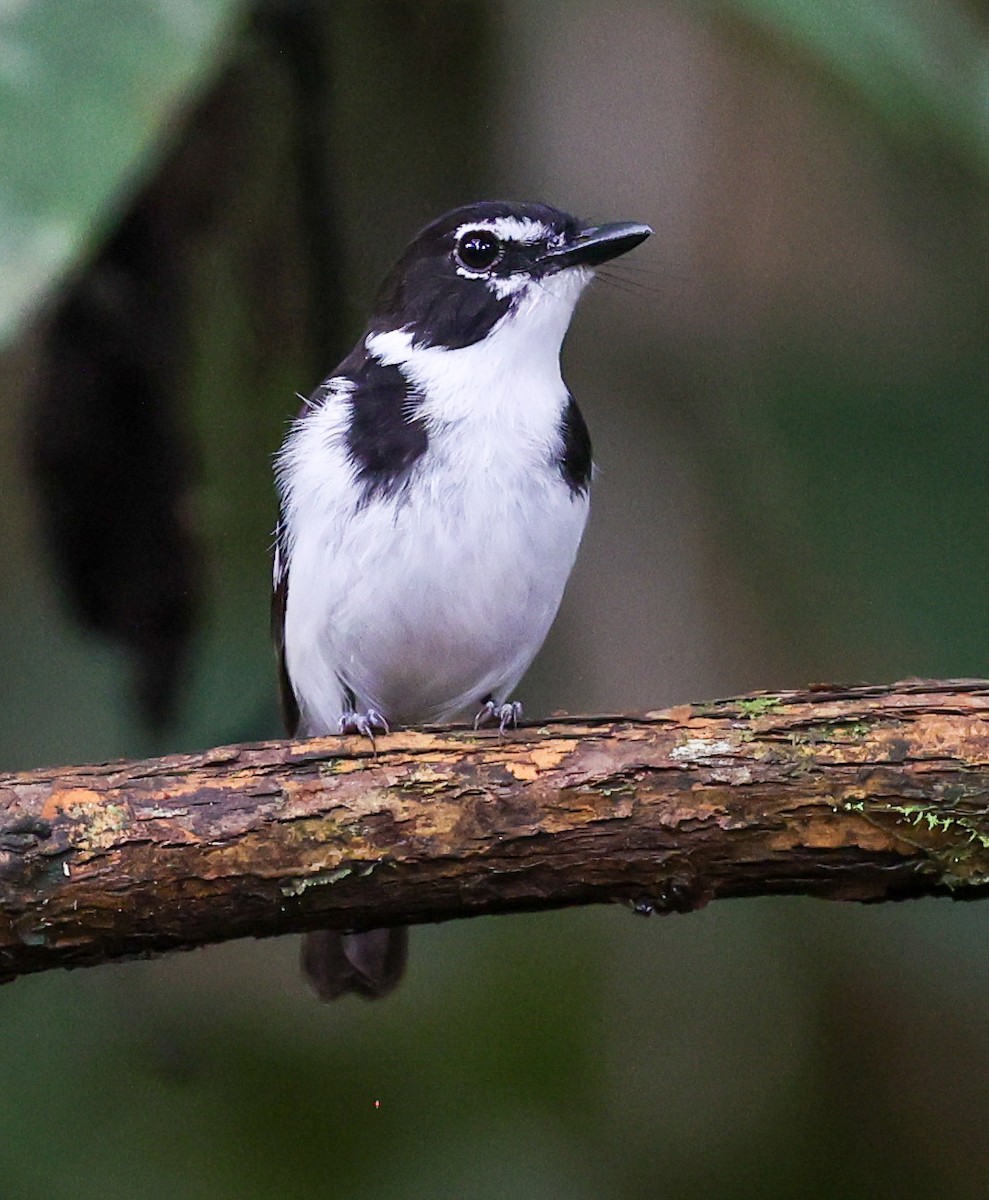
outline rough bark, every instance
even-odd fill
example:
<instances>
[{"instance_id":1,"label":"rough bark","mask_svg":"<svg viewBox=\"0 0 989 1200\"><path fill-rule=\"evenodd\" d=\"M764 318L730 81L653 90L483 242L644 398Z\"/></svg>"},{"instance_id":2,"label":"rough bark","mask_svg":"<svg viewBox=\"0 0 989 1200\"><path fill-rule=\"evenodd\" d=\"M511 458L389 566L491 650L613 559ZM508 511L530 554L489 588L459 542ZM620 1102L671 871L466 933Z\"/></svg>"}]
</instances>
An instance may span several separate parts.
<instances>
[{"instance_id":1,"label":"rough bark","mask_svg":"<svg viewBox=\"0 0 989 1200\"><path fill-rule=\"evenodd\" d=\"M267 936L323 926L358 928L599 902L623 902L642 912L692 910L715 898L794 893L861 902L940 894L969 898L986 893L989 878L989 681L907 682L888 687L830 688L687 705L638 717L565 718L506 736L461 729L396 732L371 745L354 737L232 746L189 755L0 776L0 980L57 966L86 965L250 935Z\"/></svg>"}]
</instances>

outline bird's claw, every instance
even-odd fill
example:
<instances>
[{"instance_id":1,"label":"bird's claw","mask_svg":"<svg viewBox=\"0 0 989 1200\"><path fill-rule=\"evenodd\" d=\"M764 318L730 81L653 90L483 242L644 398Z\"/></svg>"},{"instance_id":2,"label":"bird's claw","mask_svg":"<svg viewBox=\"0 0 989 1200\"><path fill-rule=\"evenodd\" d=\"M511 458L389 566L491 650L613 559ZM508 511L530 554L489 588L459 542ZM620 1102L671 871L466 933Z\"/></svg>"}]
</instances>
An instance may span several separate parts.
<instances>
[{"instance_id":1,"label":"bird's claw","mask_svg":"<svg viewBox=\"0 0 989 1200\"><path fill-rule=\"evenodd\" d=\"M374 736L375 731L382 732L386 734L390 732L387 721L381 713L374 709L369 709L365 712L345 712L338 721L338 732L343 735L354 733L365 736L369 739L373 748L375 740Z\"/></svg>"},{"instance_id":2,"label":"bird's claw","mask_svg":"<svg viewBox=\"0 0 989 1200\"><path fill-rule=\"evenodd\" d=\"M499 733L504 734L509 726L516 727L522 715L522 704L518 701L507 702L500 705L496 704L492 699L487 699L476 715L473 723L475 731L482 725L496 719L499 723Z\"/></svg>"}]
</instances>

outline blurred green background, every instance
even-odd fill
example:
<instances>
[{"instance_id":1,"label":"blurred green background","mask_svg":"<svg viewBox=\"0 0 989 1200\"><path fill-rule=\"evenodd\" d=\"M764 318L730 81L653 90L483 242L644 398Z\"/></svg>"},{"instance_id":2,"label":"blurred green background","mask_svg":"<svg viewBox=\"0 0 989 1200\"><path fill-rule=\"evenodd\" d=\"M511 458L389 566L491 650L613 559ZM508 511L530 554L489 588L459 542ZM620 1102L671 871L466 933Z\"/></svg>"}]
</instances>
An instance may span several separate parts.
<instances>
[{"instance_id":1,"label":"blurred green background","mask_svg":"<svg viewBox=\"0 0 989 1200\"><path fill-rule=\"evenodd\" d=\"M989 674L989 289L989 6L979 0L465 1L8 0L0 5L0 676L0 766L11 769L170 751L279 734L267 624L272 454L296 405L352 345L376 282L416 227L448 207L481 197L539 198L594 218L649 221L657 235L584 298L565 352L566 375L590 422L599 468L591 526L558 625L521 690L528 712L627 710L810 682ZM409 978L392 1000L319 1007L298 978L296 939L227 945L163 960L26 978L0 991L0 1198L502 1197L645 1200L661 1197L984 1197L989 1060L984 906L932 901L864 909L795 899L717 904L696 915L646 922L616 908L478 920L415 930Z\"/></svg>"}]
</instances>

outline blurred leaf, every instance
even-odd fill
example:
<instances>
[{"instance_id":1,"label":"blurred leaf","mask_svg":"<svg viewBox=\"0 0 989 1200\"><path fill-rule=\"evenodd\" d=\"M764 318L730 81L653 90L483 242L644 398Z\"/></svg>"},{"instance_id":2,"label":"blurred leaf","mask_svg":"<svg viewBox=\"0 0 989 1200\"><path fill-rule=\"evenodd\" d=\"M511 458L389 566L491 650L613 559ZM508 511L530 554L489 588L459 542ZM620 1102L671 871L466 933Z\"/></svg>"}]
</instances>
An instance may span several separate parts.
<instances>
[{"instance_id":1,"label":"blurred leaf","mask_svg":"<svg viewBox=\"0 0 989 1200\"><path fill-rule=\"evenodd\" d=\"M162 135L214 65L241 0L5 0L0 5L0 243L0 345L10 339L22 321L108 220L107 210L138 182Z\"/></svg>"},{"instance_id":2,"label":"blurred leaf","mask_svg":"<svg viewBox=\"0 0 989 1200\"><path fill-rule=\"evenodd\" d=\"M916 144L946 146L965 166L989 177L989 49L984 31L962 5L931 5L915 0L833 0L823 4L816 0L722 0L720 8L735 12L778 34L808 53L867 103L894 134Z\"/></svg>"}]
</instances>

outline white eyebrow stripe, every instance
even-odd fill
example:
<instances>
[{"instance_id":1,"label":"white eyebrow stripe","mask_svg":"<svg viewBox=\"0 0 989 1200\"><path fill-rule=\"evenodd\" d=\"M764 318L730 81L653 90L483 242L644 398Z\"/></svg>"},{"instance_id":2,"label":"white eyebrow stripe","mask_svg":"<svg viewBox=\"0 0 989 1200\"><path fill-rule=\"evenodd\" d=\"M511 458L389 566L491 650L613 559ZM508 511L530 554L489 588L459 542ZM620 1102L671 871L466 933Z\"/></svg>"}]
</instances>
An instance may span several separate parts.
<instances>
[{"instance_id":1,"label":"white eyebrow stripe","mask_svg":"<svg viewBox=\"0 0 989 1200\"><path fill-rule=\"evenodd\" d=\"M553 231L542 222L529 218L508 217L466 222L455 230L455 238L459 238L468 232L480 230L491 232L497 237L503 240L529 244L537 242L552 235Z\"/></svg>"}]
</instances>

